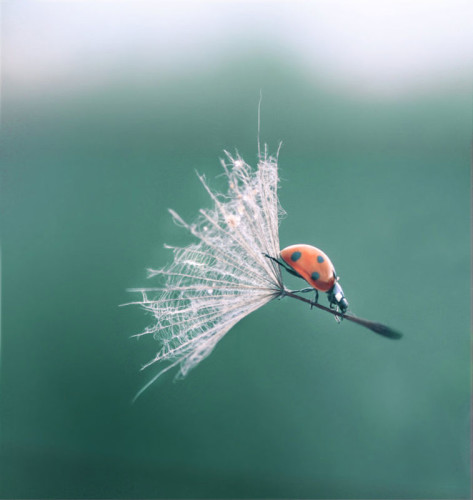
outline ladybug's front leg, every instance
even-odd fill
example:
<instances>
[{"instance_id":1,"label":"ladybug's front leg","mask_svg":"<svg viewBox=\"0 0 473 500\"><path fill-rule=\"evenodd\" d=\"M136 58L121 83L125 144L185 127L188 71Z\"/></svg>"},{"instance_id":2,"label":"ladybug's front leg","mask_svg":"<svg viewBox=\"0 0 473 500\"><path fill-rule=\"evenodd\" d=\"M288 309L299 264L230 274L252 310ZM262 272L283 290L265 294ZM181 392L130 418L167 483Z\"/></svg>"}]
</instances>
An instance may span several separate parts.
<instances>
[{"instance_id":1,"label":"ladybug's front leg","mask_svg":"<svg viewBox=\"0 0 473 500\"><path fill-rule=\"evenodd\" d=\"M302 278L299 273L298 273L289 267L283 262L282 262L276 258L273 257L265 253L263 253L264 256L272 260L282 267L289 273L299 278Z\"/></svg>"},{"instance_id":2,"label":"ladybug's front leg","mask_svg":"<svg viewBox=\"0 0 473 500\"><path fill-rule=\"evenodd\" d=\"M298 290L294 290L293 293L307 293L315 290L315 303L318 303L319 294L317 289L315 289L312 287L308 287L303 289ZM313 307L313 305L311 305L311 310Z\"/></svg>"},{"instance_id":3,"label":"ladybug's front leg","mask_svg":"<svg viewBox=\"0 0 473 500\"><path fill-rule=\"evenodd\" d=\"M293 290L293 293L307 293L312 291L315 289L312 287L308 287L306 288L297 290Z\"/></svg>"},{"instance_id":4,"label":"ladybug's front leg","mask_svg":"<svg viewBox=\"0 0 473 500\"><path fill-rule=\"evenodd\" d=\"M340 310L338 306L335 302L330 302L330 309L334 310L338 312L340 312ZM339 315L334 316L335 319L337 323L340 323L342 321L343 317L343 313L342 312L342 316L337 316Z\"/></svg>"}]
</instances>

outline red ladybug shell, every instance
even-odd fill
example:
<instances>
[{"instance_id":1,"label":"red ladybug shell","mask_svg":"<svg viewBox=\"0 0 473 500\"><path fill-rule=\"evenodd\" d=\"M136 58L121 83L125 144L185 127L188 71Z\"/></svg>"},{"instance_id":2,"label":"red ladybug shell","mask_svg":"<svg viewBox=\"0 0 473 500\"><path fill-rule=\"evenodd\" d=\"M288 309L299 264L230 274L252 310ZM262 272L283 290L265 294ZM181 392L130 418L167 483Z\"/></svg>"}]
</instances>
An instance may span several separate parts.
<instances>
[{"instance_id":1,"label":"red ladybug shell","mask_svg":"<svg viewBox=\"0 0 473 500\"><path fill-rule=\"evenodd\" d=\"M281 250L280 255L284 262L293 269L314 288L321 291L326 292L332 288L336 281L336 275L334 266L326 254L321 250L313 246L302 244L297 244L285 248Z\"/></svg>"}]
</instances>

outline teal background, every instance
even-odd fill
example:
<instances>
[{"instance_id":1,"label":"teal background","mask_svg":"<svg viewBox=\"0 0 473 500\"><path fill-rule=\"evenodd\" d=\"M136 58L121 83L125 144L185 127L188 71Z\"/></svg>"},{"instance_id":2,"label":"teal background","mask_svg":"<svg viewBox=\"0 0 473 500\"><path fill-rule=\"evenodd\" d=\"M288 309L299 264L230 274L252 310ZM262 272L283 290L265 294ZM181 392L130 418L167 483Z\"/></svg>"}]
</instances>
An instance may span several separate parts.
<instances>
[{"instance_id":1,"label":"teal background","mask_svg":"<svg viewBox=\"0 0 473 500\"><path fill-rule=\"evenodd\" d=\"M225 58L184 75L177 70L158 80L124 67L104 83L81 88L67 81L55 88L18 87L13 66L14 46L7 43L18 12L4 7L6 61L2 79L1 264L1 498L470 498L470 176L471 88L453 79L444 85L384 97L358 94L330 84L275 48L257 44L252 51L240 50L237 41ZM133 299L126 288L152 285L144 269L163 266L172 257L162 243L184 245L193 240L173 224L167 211L170 206L188 220L210 203L194 172L205 173L212 186L226 189L218 157L236 147L250 165L256 162L257 110L260 88L263 94L261 136L273 153L283 140L279 161L281 181L280 200L287 213L280 226L281 247L301 242L320 246L334 261L352 310L359 316L382 321L405 333L401 341L386 340L345 321L339 327L331 317L288 298L269 304L243 320L220 342L212 355L181 381L173 383L173 373L166 374L132 404L132 397L160 367L138 370L158 349L153 339L129 339L152 321L137 308L117 306ZM287 277L288 286L298 286L297 280Z\"/></svg>"}]
</instances>

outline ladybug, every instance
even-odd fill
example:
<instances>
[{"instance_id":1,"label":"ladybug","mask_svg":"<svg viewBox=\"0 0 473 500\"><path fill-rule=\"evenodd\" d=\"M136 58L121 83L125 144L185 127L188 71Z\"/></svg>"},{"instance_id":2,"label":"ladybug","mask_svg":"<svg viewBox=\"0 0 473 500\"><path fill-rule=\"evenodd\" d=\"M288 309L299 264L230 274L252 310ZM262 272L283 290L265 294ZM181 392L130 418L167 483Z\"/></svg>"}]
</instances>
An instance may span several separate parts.
<instances>
[{"instance_id":1,"label":"ladybug","mask_svg":"<svg viewBox=\"0 0 473 500\"><path fill-rule=\"evenodd\" d=\"M291 274L301 278L308 282L311 287L306 289L298 290L298 292L308 292L315 289L316 297L316 302L318 302L318 291L326 292L331 309L335 309L339 308L343 315L348 309L348 302L341 287L338 282L339 278L331 261L327 255L321 250L316 247L305 244L297 244L289 246L280 251L280 257L283 262L278 259L265 255L283 267Z\"/></svg>"},{"instance_id":2,"label":"ladybug","mask_svg":"<svg viewBox=\"0 0 473 500\"><path fill-rule=\"evenodd\" d=\"M403 338L401 333L381 323L357 317L352 314L346 314L349 304L339 283L339 278L329 257L321 250L316 247L305 244L298 244L287 247L280 251L278 259L265 253L263 255L272 260L291 274L301 278L311 285L309 288L293 291L282 291L281 296L286 294L304 301L323 309L329 310L318 304L319 291L326 292L331 309L336 309L332 312L338 322L344 318L365 327L374 332L388 338L395 339ZM316 292L315 303L299 297L294 293L314 291Z\"/></svg>"}]
</instances>

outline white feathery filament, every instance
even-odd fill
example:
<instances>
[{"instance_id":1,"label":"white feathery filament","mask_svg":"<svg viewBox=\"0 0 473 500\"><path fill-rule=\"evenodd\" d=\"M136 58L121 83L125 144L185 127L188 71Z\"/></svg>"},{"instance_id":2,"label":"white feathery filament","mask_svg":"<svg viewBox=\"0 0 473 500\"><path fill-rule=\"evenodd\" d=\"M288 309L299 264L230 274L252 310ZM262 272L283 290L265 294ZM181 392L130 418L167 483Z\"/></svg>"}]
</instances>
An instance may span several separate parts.
<instances>
[{"instance_id":1,"label":"white feathery filament","mask_svg":"<svg viewBox=\"0 0 473 500\"><path fill-rule=\"evenodd\" d=\"M145 288L133 290L141 293L141 300L132 303L140 305L154 316L155 322L136 337L152 335L160 342L160 348L155 356L143 368L159 361L168 361L168 365L155 376L137 395L141 394L160 375L174 366L179 365L178 375L184 376L201 361L210 354L219 340L241 319L283 293L284 288L279 266L264 255L277 257L280 252L278 230L279 220L282 213L277 194L278 182L277 159L265 153L260 158L256 169L252 169L240 156L233 157L226 151L226 161L222 160L229 187L227 193L219 194L210 189L202 175L200 179L212 200L213 208L209 210L201 210L195 222L188 224L175 211L169 210L175 222L186 229L196 238L196 242L184 248L169 247L175 256L171 264L159 270L149 270L149 277L161 277L164 281L161 288Z\"/></svg>"}]
</instances>

